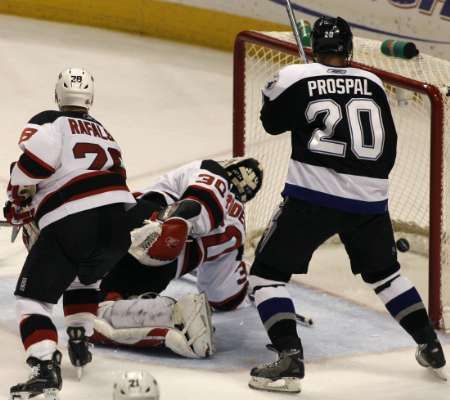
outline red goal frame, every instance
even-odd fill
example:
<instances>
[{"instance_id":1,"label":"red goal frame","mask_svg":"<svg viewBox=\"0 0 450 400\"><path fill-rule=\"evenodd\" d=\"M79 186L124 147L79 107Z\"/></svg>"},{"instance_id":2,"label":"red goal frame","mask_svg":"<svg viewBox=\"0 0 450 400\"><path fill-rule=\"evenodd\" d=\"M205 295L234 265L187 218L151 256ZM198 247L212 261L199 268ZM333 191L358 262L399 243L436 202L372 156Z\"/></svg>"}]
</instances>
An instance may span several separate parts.
<instances>
[{"instance_id":1,"label":"red goal frame","mask_svg":"<svg viewBox=\"0 0 450 400\"><path fill-rule=\"evenodd\" d=\"M369 71L380 77L384 82L427 95L431 103L430 152L430 189L429 236L429 279L428 283L429 293L429 315L435 327L441 327L442 317L441 284L441 234L443 226L442 216L443 194L443 163L444 115L444 102L441 93L437 87L426 83L411 79L367 65L352 61L351 66ZM234 49L234 77L233 100L233 156L245 156L245 66L246 44L255 44L293 55L298 55L298 45L267 36L262 33L251 31L243 31L236 37ZM308 58L312 58L312 50L306 47L305 51Z\"/></svg>"}]
</instances>

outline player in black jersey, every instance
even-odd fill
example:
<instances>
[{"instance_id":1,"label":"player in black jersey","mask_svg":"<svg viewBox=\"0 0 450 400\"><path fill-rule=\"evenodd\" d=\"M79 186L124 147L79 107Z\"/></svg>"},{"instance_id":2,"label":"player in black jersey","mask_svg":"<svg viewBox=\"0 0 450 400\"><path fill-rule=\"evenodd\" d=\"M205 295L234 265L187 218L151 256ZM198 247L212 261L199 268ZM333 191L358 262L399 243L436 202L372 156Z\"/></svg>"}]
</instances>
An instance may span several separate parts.
<instances>
[{"instance_id":1,"label":"player in black jersey","mask_svg":"<svg viewBox=\"0 0 450 400\"><path fill-rule=\"evenodd\" d=\"M297 333L294 305L285 285L294 273L307 273L310 260L314 251L331 236L338 233L349 255L353 274L360 274L385 304L388 311L412 337L418 345L416 357L419 364L439 371L446 364L443 352L420 296L410 281L400 273L388 207L388 176L395 162L397 136L389 105L381 80L374 74L348 66L352 53L352 35L349 25L341 18L320 17L315 23L312 33L312 47L316 62L311 64L286 66L263 90L264 102L261 112L261 120L266 131L273 136L291 130L292 153L281 206L259 243L250 274L250 282L260 316L279 358L276 362L252 368L250 387L263 390L297 392L301 390L300 381L304 376L303 348Z\"/></svg>"}]
</instances>

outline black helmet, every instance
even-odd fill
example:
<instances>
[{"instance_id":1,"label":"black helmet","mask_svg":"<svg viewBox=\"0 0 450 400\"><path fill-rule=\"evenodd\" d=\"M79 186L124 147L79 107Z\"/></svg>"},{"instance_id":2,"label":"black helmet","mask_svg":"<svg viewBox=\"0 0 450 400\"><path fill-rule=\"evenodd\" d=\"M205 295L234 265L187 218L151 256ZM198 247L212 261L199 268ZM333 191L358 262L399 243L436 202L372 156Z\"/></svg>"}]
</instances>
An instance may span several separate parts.
<instances>
[{"instance_id":1,"label":"black helmet","mask_svg":"<svg viewBox=\"0 0 450 400\"><path fill-rule=\"evenodd\" d=\"M343 55L348 58L352 54L353 44L352 40L353 36L350 27L346 21L340 17L334 18L333 17L321 16L314 24L311 36L313 54L325 54L330 53Z\"/></svg>"}]
</instances>

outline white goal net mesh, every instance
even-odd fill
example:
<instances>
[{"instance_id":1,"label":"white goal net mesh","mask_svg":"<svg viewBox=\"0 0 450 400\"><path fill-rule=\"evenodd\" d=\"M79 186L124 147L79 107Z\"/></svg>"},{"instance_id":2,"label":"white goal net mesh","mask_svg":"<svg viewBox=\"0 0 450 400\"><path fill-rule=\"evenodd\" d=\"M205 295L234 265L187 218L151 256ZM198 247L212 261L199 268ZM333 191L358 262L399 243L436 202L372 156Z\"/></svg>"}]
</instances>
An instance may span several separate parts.
<instances>
[{"instance_id":1,"label":"white goal net mesh","mask_svg":"<svg viewBox=\"0 0 450 400\"><path fill-rule=\"evenodd\" d=\"M428 243L430 208L430 182L431 104L427 95L385 83L386 89L399 136L397 161L390 177L390 197L389 208L396 230L409 239L413 250L423 254L428 254ZM250 239L254 244L269 220L276 206L281 200L280 193L284 184L291 147L289 135L271 137L265 133L259 120L259 112L261 105L261 89L276 72L285 65L300 62L299 58L280 48L275 50L266 45L250 43L246 44L245 58L244 99L245 120L243 137L246 155L253 156L261 161L264 167L265 179L262 191L247 207L247 228ZM450 98L445 95L450 82L450 63L430 56L420 55L412 60L407 60L384 56L380 50L381 42L366 39L354 38L354 61L408 78L434 85L442 91L440 95L444 102L444 142L442 147L443 161L442 214L443 222L440 234L441 238L441 299L448 328L450 324L450 244L448 236L450 231L449 209L450 161ZM294 43L293 34L286 32L264 33L264 35L290 43Z\"/></svg>"}]
</instances>

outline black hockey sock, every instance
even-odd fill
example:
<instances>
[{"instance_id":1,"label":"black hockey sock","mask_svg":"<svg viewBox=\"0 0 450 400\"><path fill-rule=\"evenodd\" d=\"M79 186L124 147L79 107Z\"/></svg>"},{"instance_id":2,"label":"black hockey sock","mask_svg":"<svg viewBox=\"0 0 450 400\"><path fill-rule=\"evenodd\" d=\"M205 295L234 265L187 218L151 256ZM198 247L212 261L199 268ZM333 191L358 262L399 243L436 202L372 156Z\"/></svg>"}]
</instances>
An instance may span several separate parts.
<instances>
[{"instance_id":1,"label":"black hockey sock","mask_svg":"<svg viewBox=\"0 0 450 400\"><path fill-rule=\"evenodd\" d=\"M22 320L20 324L20 329L21 337L25 350L38 358L40 358L45 355L50 357L54 350L56 350L56 344L58 340L57 330L50 318L46 316L38 314L31 314ZM54 345L49 343L54 342Z\"/></svg>"},{"instance_id":2,"label":"black hockey sock","mask_svg":"<svg viewBox=\"0 0 450 400\"><path fill-rule=\"evenodd\" d=\"M88 313L96 315L98 307L99 297L99 292L97 289L88 288L82 289L68 290L64 292L63 297L63 304L64 314L67 318L68 316L80 313Z\"/></svg>"},{"instance_id":3,"label":"black hockey sock","mask_svg":"<svg viewBox=\"0 0 450 400\"><path fill-rule=\"evenodd\" d=\"M270 339L275 348L279 351L291 349L297 349L301 348L301 342L296 329L296 316L293 302L286 288L284 283L280 282L262 280L261 285L253 286L253 291L255 298L255 302L261 319L268 333Z\"/></svg>"},{"instance_id":4,"label":"black hockey sock","mask_svg":"<svg viewBox=\"0 0 450 400\"><path fill-rule=\"evenodd\" d=\"M428 343L434 340L436 336L421 298L417 290L408 279L399 273L395 273L383 280L376 282L371 285L375 292L385 305L390 314L396 319L406 332L408 332L418 344Z\"/></svg>"}]
</instances>

